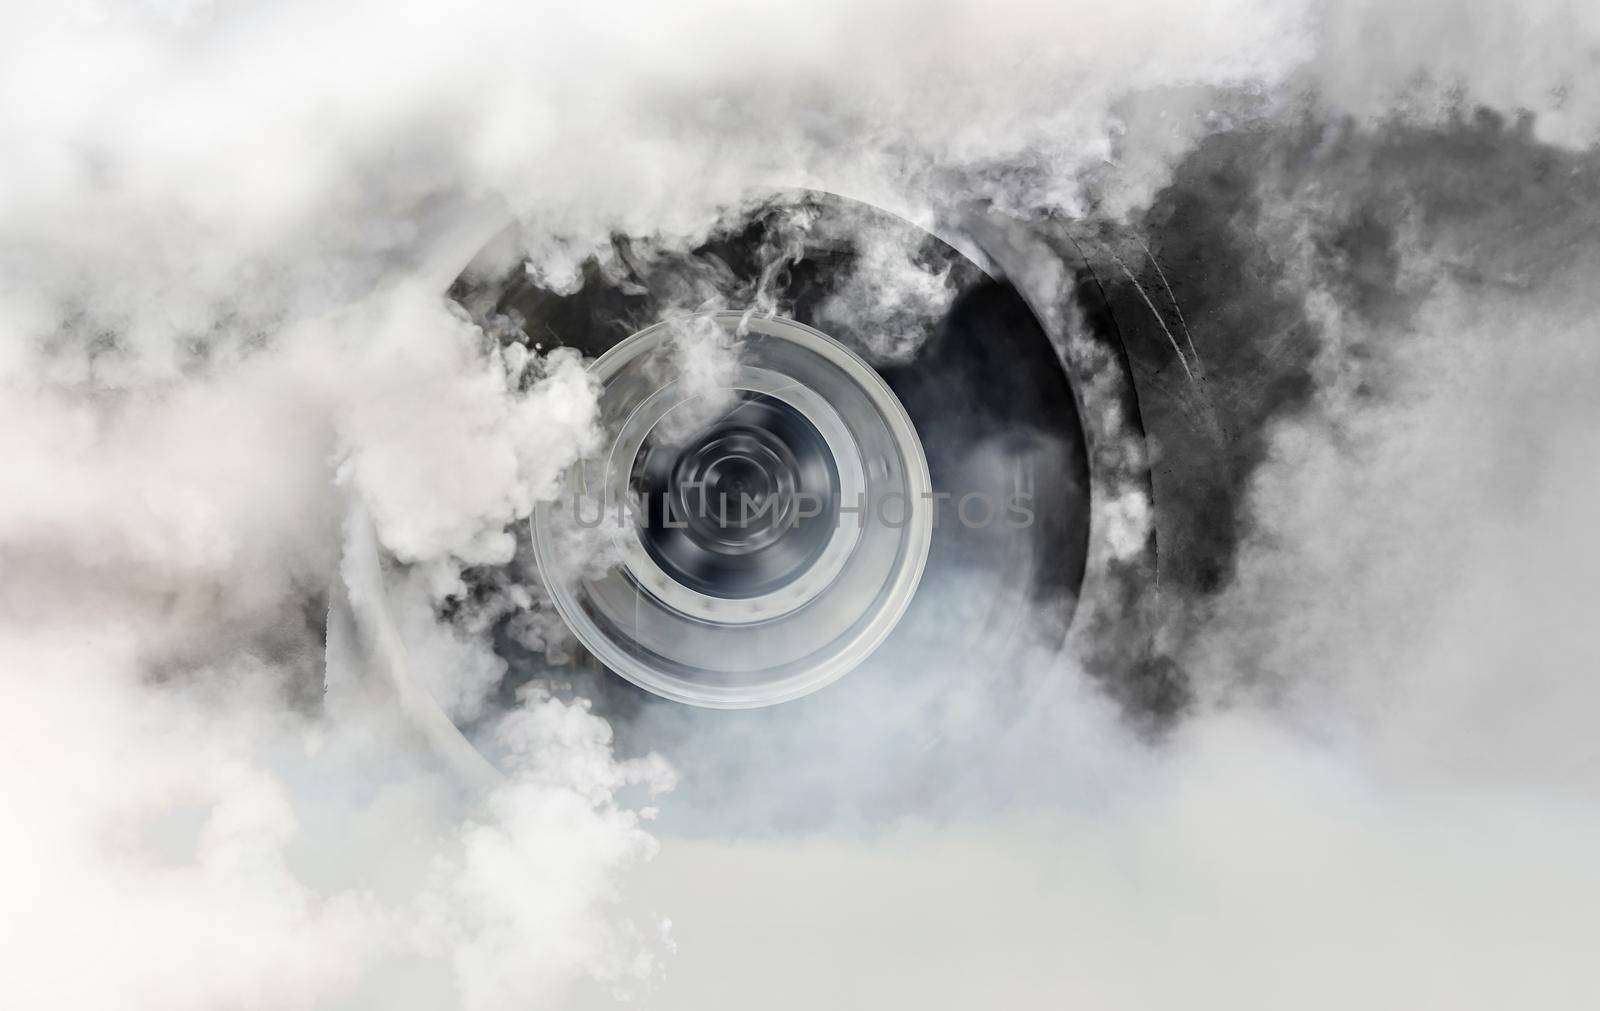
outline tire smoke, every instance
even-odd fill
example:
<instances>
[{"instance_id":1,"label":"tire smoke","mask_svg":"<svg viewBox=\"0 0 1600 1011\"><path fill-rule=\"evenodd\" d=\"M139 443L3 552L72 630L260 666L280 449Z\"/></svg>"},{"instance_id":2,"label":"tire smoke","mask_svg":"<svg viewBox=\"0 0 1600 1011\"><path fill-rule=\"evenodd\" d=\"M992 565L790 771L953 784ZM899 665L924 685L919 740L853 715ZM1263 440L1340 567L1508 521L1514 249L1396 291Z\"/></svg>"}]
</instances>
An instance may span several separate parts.
<instances>
[{"instance_id":1,"label":"tire smoke","mask_svg":"<svg viewBox=\"0 0 1600 1011\"><path fill-rule=\"evenodd\" d=\"M1594 294L1600 16L1580 4L1253 2L827 4L800 10L715 0L685 4L23 3L0 17L0 786L11 805L0 838L0 1005L60 1008L395 1008L746 1004L810 1006L1590 1006L1597 816L1595 646L1584 610L1596 551ZM978 656L906 656L895 676L838 683L855 719L828 725L807 701L717 725L683 712L612 726L584 701L528 689L507 708L491 628L509 615L522 642L560 652L511 533L596 439L594 390L576 356L474 324L442 297L455 272L510 218L519 225L502 258L555 288L574 283L617 233L688 249L730 215L798 185L852 194L930 224L971 205L1081 231L1123 312L1160 478L1154 503L1118 496L1105 518L1138 542L1151 523L1174 560L1152 597L1163 655L1188 686L1187 708L1152 732L1058 656L994 671ZM327 619L354 501L370 516L392 594L393 638L440 705L494 744L509 776L476 794L386 707L338 692ZM834 312L883 327L886 361L915 348L913 319L940 309L944 279L881 249L885 282L850 290ZM1104 224L1132 230L1145 250L1095 239ZM956 621L970 605L954 585L935 589Z\"/></svg>"}]
</instances>

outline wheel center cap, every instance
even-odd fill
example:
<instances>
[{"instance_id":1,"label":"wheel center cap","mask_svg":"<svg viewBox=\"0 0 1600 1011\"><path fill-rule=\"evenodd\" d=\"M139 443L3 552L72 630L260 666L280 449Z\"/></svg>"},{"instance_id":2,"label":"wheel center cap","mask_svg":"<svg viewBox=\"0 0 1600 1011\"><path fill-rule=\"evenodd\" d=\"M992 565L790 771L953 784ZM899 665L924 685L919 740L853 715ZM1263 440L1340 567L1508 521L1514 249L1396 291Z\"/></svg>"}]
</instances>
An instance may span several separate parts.
<instances>
[{"instance_id":1,"label":"wheel center cap","mask_svg":"<svg viewBox=\"0 0 1600 1011\"><path fill-rule=\"evenodd\" d=\"M633 463L631 489L645 504L645 521L638 535L648 555L672 581L701 594L724 599L748 599L772 593L791 584L812 567L830 539L837 516L840 478L835 457L822 433L793 406L761 392L744 391L732 409L676 446L647 434Z\"/></svg>"}]
</instances>

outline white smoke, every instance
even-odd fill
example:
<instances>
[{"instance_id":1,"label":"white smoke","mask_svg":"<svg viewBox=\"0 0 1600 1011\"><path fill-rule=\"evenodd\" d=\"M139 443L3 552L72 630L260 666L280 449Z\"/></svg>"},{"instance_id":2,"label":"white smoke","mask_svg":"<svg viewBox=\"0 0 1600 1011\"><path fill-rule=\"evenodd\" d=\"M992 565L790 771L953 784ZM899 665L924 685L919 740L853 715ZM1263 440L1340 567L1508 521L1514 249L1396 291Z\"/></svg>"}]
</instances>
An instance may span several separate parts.
<instances>
[{"instance_id":1,"label":"white smoke","mask_svg":"<svg viewBox=\"0 0 1600 1011\"><path fill-rule=\"evenodd\" d=\"M1207 1003L1592 1004L1581 913L1595 902L1591 652L1575 560L1593 555L1589 314L1574 282L1505 301L1434 293L1425 361L1401 362L1408 397L1393 415L1339 402L1275 435L1276 457L1259 479L1257 535L1196 666L1215 698L1237 699L1240 655L1295 685L1293 703L1196 721L1158 751L1131 740L1069 670L1027 713L1012 756L978 787L1051 800L1051 813L955 830L742 845L672 839L629 903L621 885L657 847L623 797L670 785L659 760L618 761L605 723L582 707L531 694L492 734L512 773L498 790L476 797L385 719L322 712L322 628L349 495L365 506L397 570L399 631L424 682L455 716L473 718L501 669L487 642L434 619L465 566L509 562L520 522L593 438L594 394L575 359L495 346L436 296L502 216L518 215L533 273L560 282L614 229L687 242L730 207L781 184L811 184L875 199L919 217L973 199L1028 213L1142 208L1195 140L1228 123L1291 114L1314 92L1333 109L1379 118L1402 102L1422 122L1478 102L1533 112L1537 136L1578 147L1595 139L1594 15L1578 6L1178 3L762 5L294 3L12 3L0 38L0 674L6 827L0 830L0 1004L10 1007L520 1007L658 986L658 1004ZM979 689L899 714L972 734L995 729ZM1041 753L1079 771L1071 784L1027 778ZM678 967L662 981L663 913L677 920ZM1346 423L1371 447L1345 467Z\"/></svg>"},{"instance_id":2,"label":"white smoke","mask_svg":"<svg viewBox=\"0 0 1600 1011\"><path fill-rule=\"evenodd\" d=\"M1276 423L1249 497L1251 520L1238 571L1183 657L1201 696L1194 713L1157 744L1134 738L1064 665L1040 664L1022 714L1003 709L1004 679L923 655L880 696L851 683L860 726L809 728L795 736L834 749L800 761L767 726L740 752L739 767L799 803L830 805L821 830L667 840L662 857L635 886L641 908L673 908L679 950L655 1007L691 1007L711 996L772 1007L1039 1005L1147 1007L1590 1006L1600 993L1591 964L1587 912L1600 897L1600 787L1595 740L1598 645L1586 619L1600 546L1589 521L1600 501L1592 463L1600 434L1600 351L1592 277L1600 255L1583 216L1506 244L1497 217L1461 211L1403 228L1394 292L1420 300L1407 325L1366 322L1309 264L1289 273L1322 327L1318 393L1309 407ZM1303 175L1309 194L1264 168L1262 246L1286 262L1325 256L1306 220L1346 212L1378 188L1425 198L1433 180L1426 162L1378 177L1358 158ZM930 790L906 818L863 820L858 804L904 807L906 790ZM960 764L924 758L954 739ZM1542 200L1525 196L1509 214L1535 213Z\"/></svg>"}]
</instances>

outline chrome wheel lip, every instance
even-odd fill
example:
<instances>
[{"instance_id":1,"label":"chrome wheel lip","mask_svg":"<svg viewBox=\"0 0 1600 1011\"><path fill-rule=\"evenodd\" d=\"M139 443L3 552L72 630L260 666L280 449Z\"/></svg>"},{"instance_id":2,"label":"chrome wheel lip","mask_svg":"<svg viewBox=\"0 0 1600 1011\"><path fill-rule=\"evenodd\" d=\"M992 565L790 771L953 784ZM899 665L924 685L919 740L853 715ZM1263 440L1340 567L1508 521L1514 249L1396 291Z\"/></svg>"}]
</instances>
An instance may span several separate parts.
<instances>
[{"instance_id":1,"label":"chrome wheel lip","mask_svg":"<svg viewBox=\"0 0 1600 1011\"><path fill-rule=\"evenodd\" d=\"M817 330L791 319L727 311L701 314L733 334L751 333L792 343L840 369L867 401L889 434L903 472L908 503L901 542L890 573L861 618L824 643L818 653L756 672L771 675L751 684L714 684L673 673L670 662L650 664L626 649L594 620L556 571L558 565L548 504L537 508L530 520L534 558L551 602L580 643L613 672L649 692L679 703L714 709L758 708L792 700L826 687L862 663L888 638L910 605L927 565L933 530L931 475L916 427L894 393L871 366L839 342ZM807 597L788 607L773 607L771 613L752 613L749 601L692 600L696 607L683 613L714 629L745 628L755 632L757 626L788 617L827 592L854 550L859 529L847 533L845 555L820 559L817 586L806 585ZM591 364L590 373L604 385L639 358L659 347L676 320L662 320L619 343ZM834 413L826 398L798 382L786 391L779 382L764 381L757 392L777 393L792 404L823 407L811 420ZM853 462L862 488L877 465L857 453ZM648 558L635 536L623 533L624 558ZM710 614L731 615L738 620L712 621Z\"/></svg>"}]
</instances>

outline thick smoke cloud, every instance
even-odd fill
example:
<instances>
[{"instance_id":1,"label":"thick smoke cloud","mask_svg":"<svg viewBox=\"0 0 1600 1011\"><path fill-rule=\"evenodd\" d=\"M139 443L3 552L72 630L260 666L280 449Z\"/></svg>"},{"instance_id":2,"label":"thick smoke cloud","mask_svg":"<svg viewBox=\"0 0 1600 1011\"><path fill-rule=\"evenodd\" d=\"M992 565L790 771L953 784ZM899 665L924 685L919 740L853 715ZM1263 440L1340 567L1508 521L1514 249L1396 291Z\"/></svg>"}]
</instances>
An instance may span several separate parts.
<instances>
[{"instance_id":1,"label":"thick smoke cloud","mask_svg":"<svg viewBox=\"0 0 1600 1011\"><path fill-rule=\"evenodd\" d=\"M1590 1006L1586 912L1596 903L1595 648L1584 611L1596 548L1594 295L1596 16L1580 5L1234 3L829 5L803 12L750 5L12 4L0 39L0 730L8 826L0 832L0 1004L19 1007L519 1007L642 995L648 1006L1057 1004ZM1225 229L1274 268L1274 293L1305 325L1267 359L1303 358L1309 392L1262 414L1218 586L1173 592L1170 646L1195 688L1194 710L1152 741L1057 658L1002 672L915 657L921 681L853 684L860 721L832 736L797 709L780 735L740 722L670 753L683 788L659 756L614 754L611 728L583 705L534 692L485 732L509 766L505 784L476 794L381 707L324 701L326 617L354 502L368 514L393 570L391 612L420 679L455 718L475 720L504 669L485 632L532 591L509 575L488 599L462 604L462 570L513 562L513 528L595 438L593 393L576 359L489 338L438 297L457 269L511 216L534 275L559 286L615 229L681 245L777 185L813 185L870 198L920 219L975 199L1030 216L1112 218L1142 229L1211 138L1245 135L1246 196ZM1217 371L1233 317L1188 316L1211 397L1245 396ZM886 315L937 303L942 289L914 271L876 306ZM1379 222L1379 240L1329 241L1360 221ZM1480 104L1507 118L1472 126Z\"/></svg>"},{"instance_id":2,"label":"thick smoke cloud","mask_svg":"<svg viewBox=\"0 0 1600 1011\"><path fill-rule=\"evenodd\" d=\"M997 683L920 658L916 674L877 703L918 710L902 721L874 710L876 740L905 724L948 739L977 723L962 762L933 767L918 818L864 825L847 817L851 786L880 806L895 802L883 754L847 756L821 796L834 806L828 829L669 846L639 890L651 904L676 905L680 953L660 1003L673 1008L721 986L783 1006L1069 1001L1109 1007L1426 1005L1583 1007L1595 999L1583 919L1600 886L1590 855L1597 833L1593 746L1595 643L1582 618L1597 547L1591 531L1597 354L1593 321L1595 169L1589 156L1548 149L1509 125L1483 121L1436 129L1329 131L1308 160L1299 126L1255 131L1229 151L1252 168L1252 199L1227 221L1267 255L1313 330L1310 395L1283 395L1246 486L1240 549L1220 593L1185 592L1182 661L1198 694L1191 713L1153 745L1130 737L1059 667L1040 666L1026 716L994 711ZM1191 316L1202 358L1221 364L1230 338ZM1224 168L1215 151L1196 154L1207 176ZM1508 221L1540 222L1508 242ZM802 798L807 784L772 773ZM1248 291L1238 309L1266 303Z\"/></svg>"}]
</instances>

